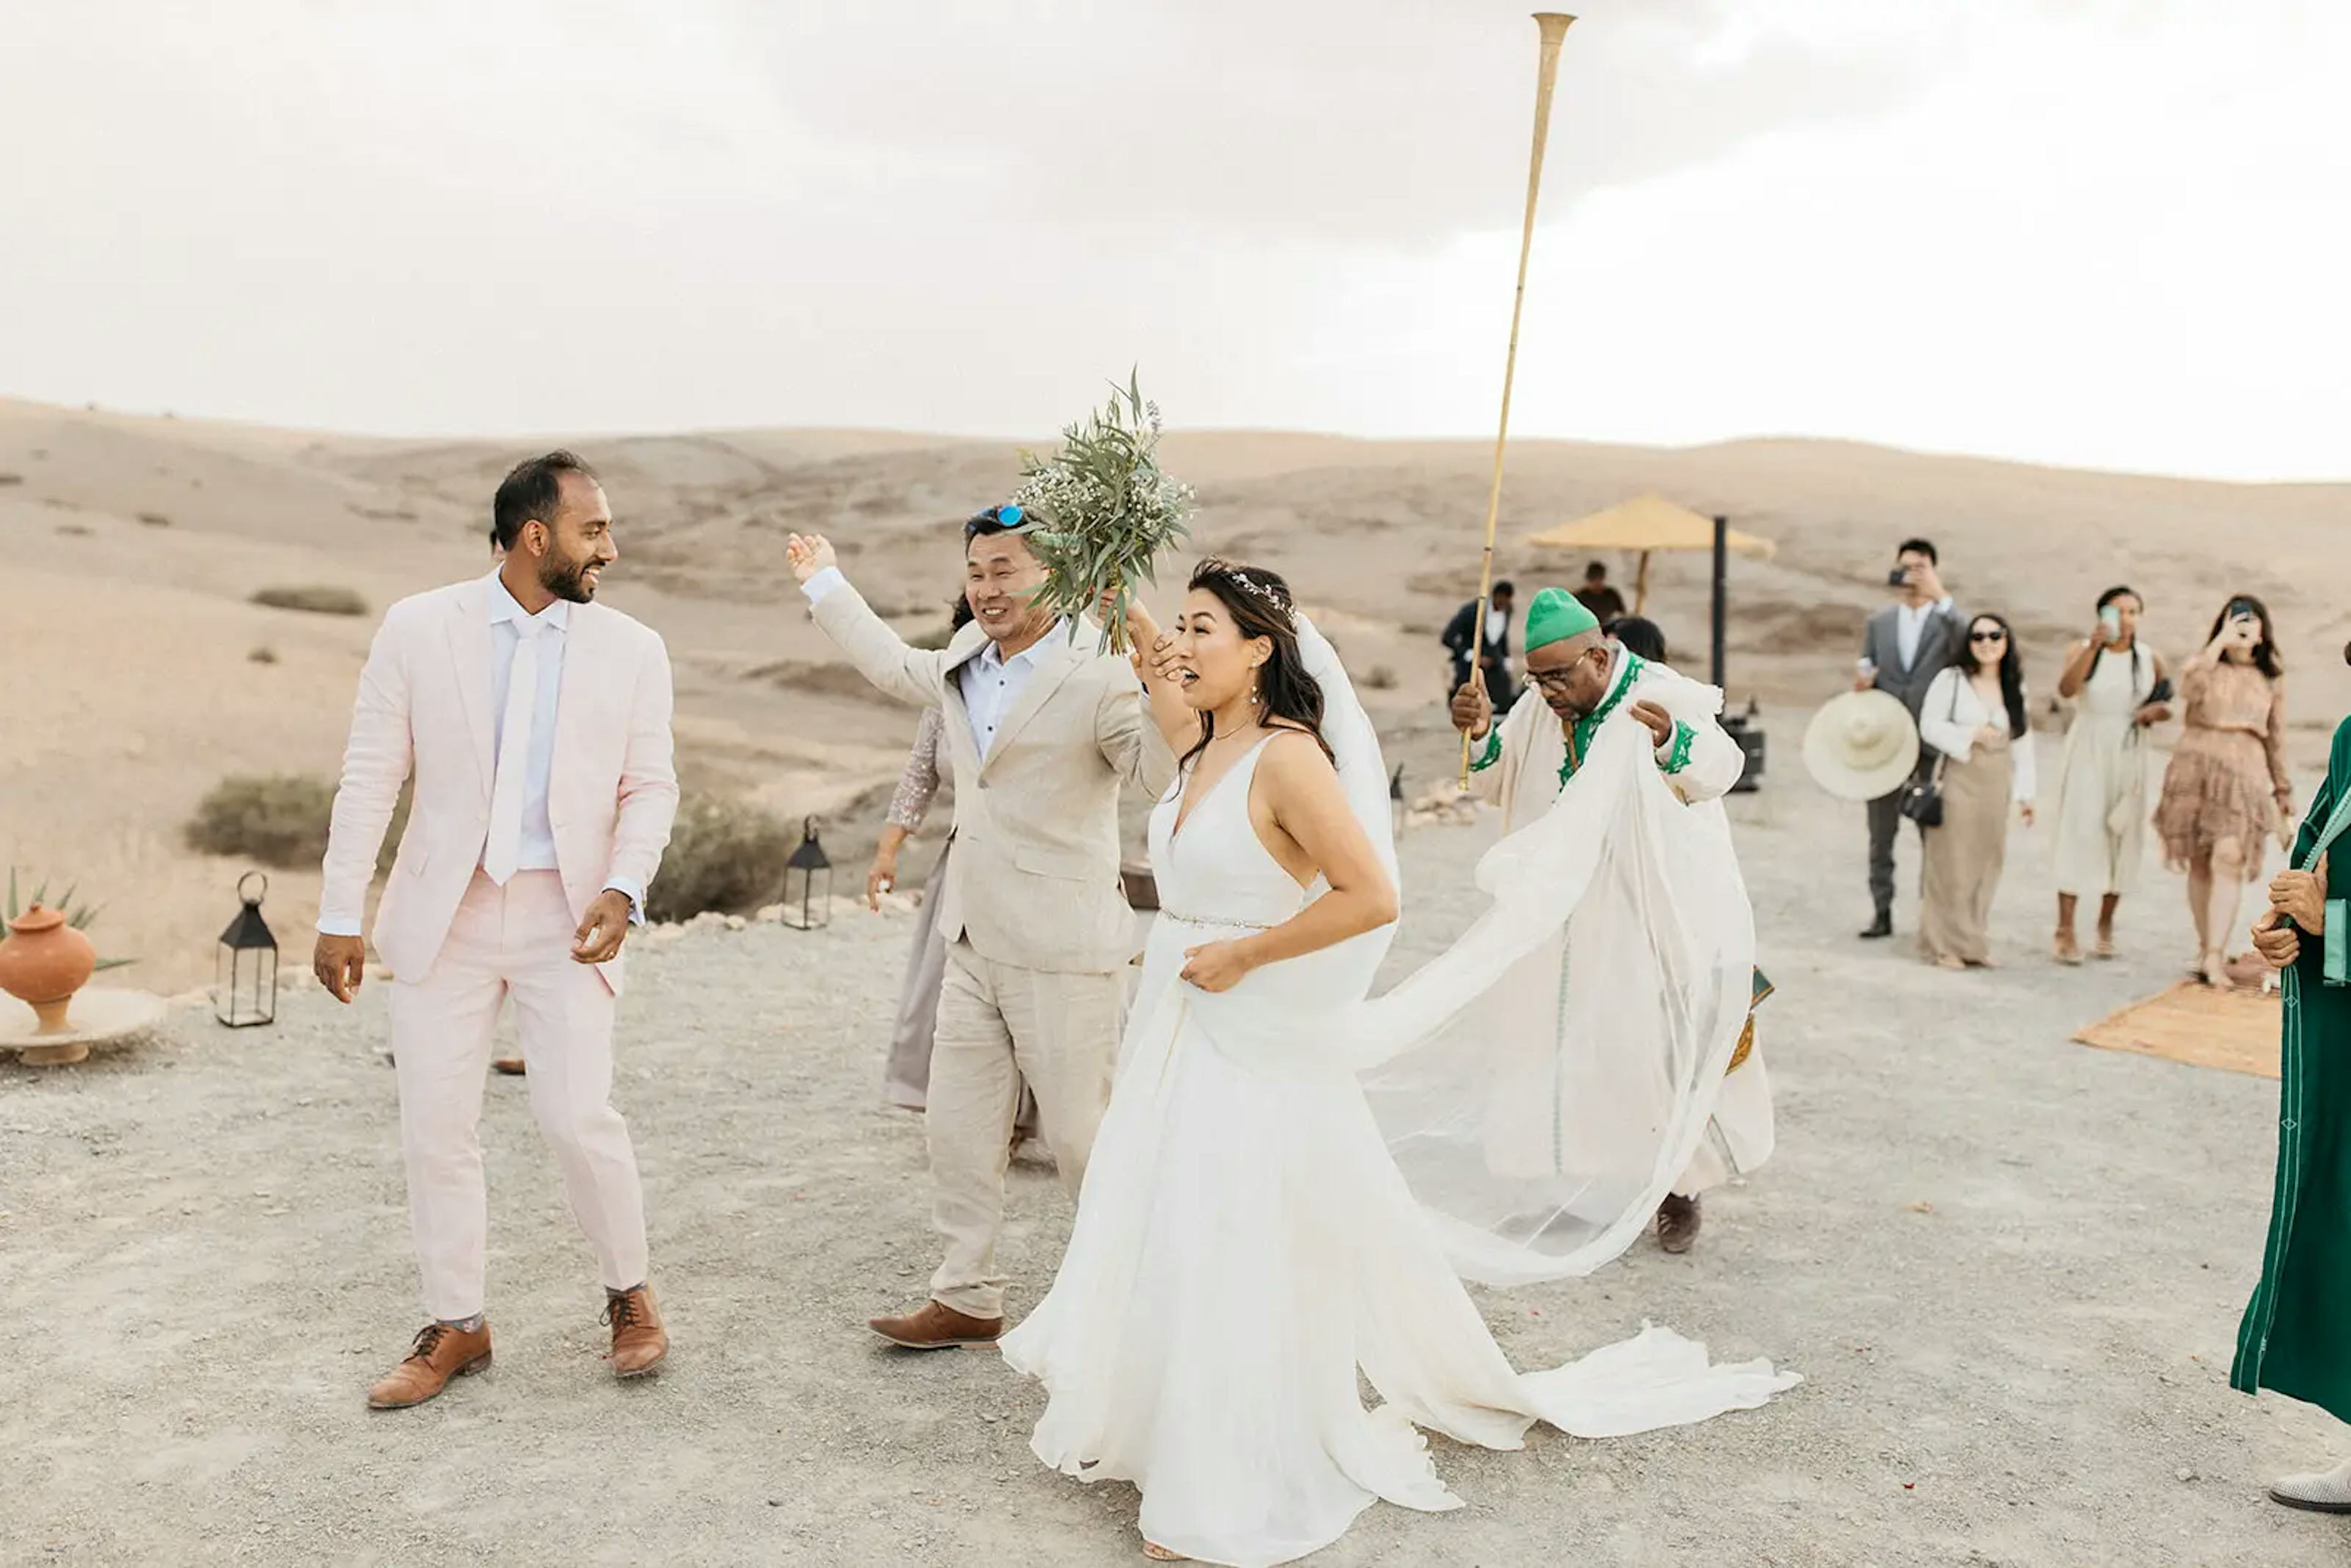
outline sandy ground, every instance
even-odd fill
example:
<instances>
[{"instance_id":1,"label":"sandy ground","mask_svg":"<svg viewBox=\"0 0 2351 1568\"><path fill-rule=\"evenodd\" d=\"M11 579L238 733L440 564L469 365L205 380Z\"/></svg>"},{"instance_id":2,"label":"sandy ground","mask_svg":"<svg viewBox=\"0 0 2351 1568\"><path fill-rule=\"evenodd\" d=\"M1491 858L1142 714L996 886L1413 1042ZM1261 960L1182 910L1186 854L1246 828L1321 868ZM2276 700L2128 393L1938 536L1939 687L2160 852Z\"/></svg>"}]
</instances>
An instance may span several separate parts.
<instances>
[{"instance_id":1,"label":"sandy ground","mask_svg":"<svg viewBox=\"0 0 2351 1568\"><path fill-rule=\"evenodd\" d=\"M933 1258L917 1124L878 1103L883 1040L908 925L862 915L814 936L766 927L695 933L640 955L624 1011L621 1088L649 1186L657 1277L677 1346L659 1378L622 1387L600 1365L594 1277L516 1082L487 1086L496 1368L416 1412L372 1416L360 1396L416 1325L380 986L346 1016L313 989L290 997L279 1028L231 1034L188 1018L168 1040L65 1071L0 1066L0 1556L9 1563L1084 1564L1135 1562L1132 1490L1082 1487L1039 1467L1025 1448L1040 1394L981 1352L908 1357L872 1341L862 1319L918 1300ZM1763 1040L1779 1095L1781 1154L1750 1186L1712 1197L1698 1252L1669 1260L1646 1242L1592 1281L1479 1298L1494 1331L1520 1365L1552 1364L1657 1319L1733 1357L1766 1354L1808 1380L1766 1410L1632 1439L1586 1443L1540 1431L1520 1454L1433 1447L1465 1510L1436 1518L1379 1506L1318 1564L2340 1564L2351 1527L2266 1504L2259 1487L2273 1472L2339 1458L2351 1440L2314 1410L2227 1390L2229 1350L2262 1247L2274 1135L2273 1083L2069 1045L2071 1029L2168 982L2185 945L2177 886L2160 876L2124 911L2122 961L2062 971L2040 956L2047 904L2046 843L2019 834L1996 919L2006 968L1951 976L1850 936L1864 905L1858 816L1789 779L1734 805L1771 975ZM1484 828L1433 828L1407 838L1407 964L1468 920L1467 875ZM1066 1233L1070 1208L1049 1175L1017 1168L1007 1249L1019 1311L1036 1299Z\"/></svg>"}]
</instances>

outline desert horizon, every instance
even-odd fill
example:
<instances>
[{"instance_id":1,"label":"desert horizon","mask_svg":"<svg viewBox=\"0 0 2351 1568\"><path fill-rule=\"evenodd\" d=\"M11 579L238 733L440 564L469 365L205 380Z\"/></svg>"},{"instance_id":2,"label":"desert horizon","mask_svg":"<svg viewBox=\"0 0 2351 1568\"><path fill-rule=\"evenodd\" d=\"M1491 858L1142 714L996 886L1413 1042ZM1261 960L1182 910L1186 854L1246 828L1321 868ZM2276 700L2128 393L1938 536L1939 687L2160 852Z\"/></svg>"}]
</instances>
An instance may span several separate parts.
<instances>
[{"instance_id":1,"label":"desert horizon","mask_svg":"<svg viewBox=\"0 0 2351 1568\"><path fill-rule=\"evenodd\" d=\"M901 431L809 429L449 439L356 436L0 399L0 523L13 604L39 646L70 656L0 662L0 688L17 739L0 775L0 857L105 905L100 946L139 959L141 982L171 992L202 980L241 864L188 851L182 831L206 789L233 773L334 779L356 673L375 622L396 598L487 570L487 495L510 463L553 444L574 445L606 476L621 552L601 597L664 633L677 673L681 773L688 789L819 824L844 889L858 883L916 716L872 695L812 629L780 559L788 530L828 533L860 586L911 636L938 631L959 580L956 523L1016 484L1018 443ZM1771 746L1764 788L1838 831L1849 813L1802 779L1795 746L1812 707L1841 688L1895 544L1914 534L1936 538L1962 605L2003 610L2019 627L2038 705L2046 707L2059 654L2108 583L2128 580L2147 598L2149 643L2184 657L2228 592L2254 591L2270 601L2292 669L2295 756L2306 765L2351 699L2351 673L2328 655L2351 632L2344 595L2293 563L2325 558L2351 507L2351 484L2257 484L2114 475L1801 437L1676 448L1514 439L1509 452L1496 569L1527 585L1579 580L1585 559L1526 545L1526 534L1650 490L1775 542L1774 558L1730 563L1728 700L1758 705ZM1350 659L1414 794L1440 786L1448 768L1437 631L1475 586L1490 443L1176 428L1165 439L1165 464L1200 490L1192 548L1283 570ZM1707 559L1660 553L1652 562L1650 607L1684 668L1707 673ZM270 912L282 941L303 942L316 907L316 867L274 867ZM347 617L264 607L252 595L271 589L331 589L365 607ZM1636 563L1604 558L1629 598Z\"/></svg>"}]
</instances>

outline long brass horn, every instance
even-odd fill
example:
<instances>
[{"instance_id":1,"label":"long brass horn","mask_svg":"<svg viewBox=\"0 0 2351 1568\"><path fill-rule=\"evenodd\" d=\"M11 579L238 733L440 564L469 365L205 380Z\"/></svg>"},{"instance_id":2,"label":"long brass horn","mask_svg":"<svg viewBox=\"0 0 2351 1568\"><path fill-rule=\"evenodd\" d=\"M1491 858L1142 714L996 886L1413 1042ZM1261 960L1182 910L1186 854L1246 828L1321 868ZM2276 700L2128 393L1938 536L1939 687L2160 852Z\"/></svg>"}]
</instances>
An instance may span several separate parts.
<instances>
[{"instance_id":1,"label":"long brass horn","mask_svg":"<svg viewBox=\"0 0 2351 1568\"><path fill-rule=\"evenodd\" d=\"M1515 363L1529 261L1535 225L1559 53L1565 33L1575 18L1565 13L1538 13L1533 16L1541 29L1538 83L1526 203L1485 528L1477 614L1471 629L1472 681L1482 681L1485 625L1490 604L1494 556ZM1468 790L1471 768L1471 741L1465 732L1461 750L1460 789Z\"/></svg>"}]
</instances>

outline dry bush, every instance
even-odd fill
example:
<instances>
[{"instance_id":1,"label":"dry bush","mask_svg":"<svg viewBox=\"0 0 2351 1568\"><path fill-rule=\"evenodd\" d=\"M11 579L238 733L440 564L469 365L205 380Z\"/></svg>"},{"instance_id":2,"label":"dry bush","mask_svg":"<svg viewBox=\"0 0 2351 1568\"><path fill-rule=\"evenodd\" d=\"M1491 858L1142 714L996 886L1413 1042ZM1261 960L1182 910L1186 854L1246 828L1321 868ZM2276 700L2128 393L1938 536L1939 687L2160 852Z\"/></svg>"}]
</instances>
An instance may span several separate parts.
<instances>
[{"instance_id":1,"label":"dry bush","mask_svg":"<svg viewBox=\"0 0 2351 1568\"><path fill-rule=\"evenodd\" d=\"M1369 689L1384 691L1395 689L1398 684L1397 674L1391 666L1381 664L1371 667L1365 678L1365 685Z\"/></svg>"},{"instance_id":2,"label":"dry bush","mask_svg":"<svg viewBox=\"0 0 2351 1568\"><path fill-rule=\"evenodd\" d=\"M263 606L330 615L364 616L370 609L364 598L350 589L331 586L311 585L270 587L256 591L250 601Z\"/></svg>"},{"instance_id":3,"label":"dry bush","mask_svg":"<svg viewBox=\"0 0 2351 1568\"><path fill-rule=\"evenodd\" d=\"M139 512L136 518L141 525L156 528L167 528L172 526L172 519L164 514L152 512Z\"/></svg>"},{"instance_id":4,"label":"dry bush","mask_svg":"<svg viewBox=\"0 0 2351 1568\"><path fill-rule=\"evenodd\" d=\"M683 921L703 912L747 913L779 896L788 860L801 840L798 830L768 811L743 800L695 792L683 799L658 872L645 896L645 915L653 921Z\"/></svg>"},{"instance_id":5,"label":"dry bush","mask_svg":"<svg viewBox=\"0 0 2351 1568\"><path fill-rule=\"evenodd\" d=\"M187 845L197 852L240 858L279 869L317 865L326 852L336 786L330 779L301 775L225 777L202 800L183 831ZM405 825L410 805L410 789L404 785L378 856L378 875L388 871Z\"/></svg>"},{"instance_id":6,"label":"dry bush","mask_svg":"<svg viewBox=\"0 0 2351 1568\"><path fill-rule=\"evenodd\" d=\"M12 486L21 485L23 481L22 476L15 473L0 472L0 486Z\"/></svg>"},{"instance_id":7,"label":"dry bush","mask_svg":"<svg viewBox=\"0 0 2351 1568\"><path fill-rule=\"evenodd\" d=\"M249 662L264 664L274 664L278 663L278 655L274 649L265 645L256 647L249 652L247 656Z\"/></svg>"}]
</instances>

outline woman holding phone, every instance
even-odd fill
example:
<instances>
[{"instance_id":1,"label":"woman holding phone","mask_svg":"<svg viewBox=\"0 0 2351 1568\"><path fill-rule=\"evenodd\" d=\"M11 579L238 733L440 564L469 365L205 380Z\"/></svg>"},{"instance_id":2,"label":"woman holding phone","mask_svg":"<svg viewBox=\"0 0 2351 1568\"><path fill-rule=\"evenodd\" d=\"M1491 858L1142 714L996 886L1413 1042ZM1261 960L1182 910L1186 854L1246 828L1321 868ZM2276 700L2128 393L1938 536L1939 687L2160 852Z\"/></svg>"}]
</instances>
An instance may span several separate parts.
<instances>
[{"instance_id":1,"label":"woman holding phone","mask_svg":"<svg viewBox=\"0 0 2351 1568\"><path fill-rule=\"evenodd\" d=\"M2283 666L2265 605L2250 595L2231 597L2216 620L2209 643L2180 672L2185 730L2167 769L2155 822L2169 866L2186 873L2199 951L2193 973L2207 985L2225 985L2226 946L2246 884L2261 879L2265 841L2290 821L2291 788L2283 751L2285 725Z\"/></svg>"},{"instance_id":2,"label":"woman holding phone","mask_svg":"<svg viewBox=\"0 0 2351 1568\"><path fill-rule=\"evenodd\" d=\"M2102 959L2115 956L2114 925L2120 897L2136 887L2147 816L2146 728L2169 716L2170 685L2161 656L2137 641L2144 601L2127 586L2116 586L2099 596L2094 632L2071 646L2056 691L2077 706L2064 744L2057 787L2055 817L2058 904L2054 951L2059 962L2077 966L2084 956L2074 930L2079 899L2094 895L2100 899L2094 951Z\"/></svg>"}]
</instances>

